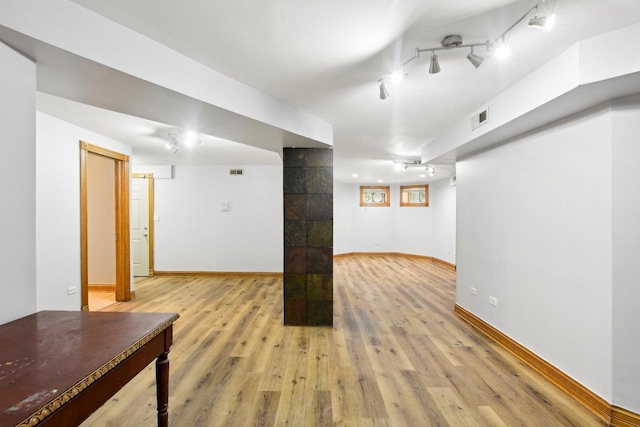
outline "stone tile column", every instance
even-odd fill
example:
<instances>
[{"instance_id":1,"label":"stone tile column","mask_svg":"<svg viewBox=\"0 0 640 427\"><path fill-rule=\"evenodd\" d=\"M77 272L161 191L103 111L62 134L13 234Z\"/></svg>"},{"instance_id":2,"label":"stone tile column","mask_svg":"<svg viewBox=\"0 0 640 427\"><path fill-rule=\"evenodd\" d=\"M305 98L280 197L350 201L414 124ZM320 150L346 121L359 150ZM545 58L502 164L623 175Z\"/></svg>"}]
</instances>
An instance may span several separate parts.
<instances>
[{"instance_id":1,"label":"stone tile column","mask_svg":"<svg viewBox=\"0 0 640 427\"><path fill-rule=\"evenodd\" d=\"M333 325L333 149L307 149L285 148L283 154L284 160L283 181L284 203L284 325Z\"/></svg>"}]
</instances>

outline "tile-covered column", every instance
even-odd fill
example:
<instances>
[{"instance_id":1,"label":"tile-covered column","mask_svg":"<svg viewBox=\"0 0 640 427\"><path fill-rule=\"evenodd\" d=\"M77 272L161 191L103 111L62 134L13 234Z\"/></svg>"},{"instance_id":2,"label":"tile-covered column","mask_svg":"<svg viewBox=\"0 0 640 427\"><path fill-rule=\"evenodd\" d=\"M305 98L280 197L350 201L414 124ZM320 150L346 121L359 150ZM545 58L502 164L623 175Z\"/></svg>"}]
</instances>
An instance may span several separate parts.
<instances>
[{"instance_id":1,"label":"tile-covered column","mask_svg":"<svg viewBox=\"0 0 640 427\"><path fill-rule=\"evenodd\" d=\"M283 153L284 161L283 181L284 201L284 325L333 325L333 149L306 149L286 148Z\"/></svg>"}]
</instances>

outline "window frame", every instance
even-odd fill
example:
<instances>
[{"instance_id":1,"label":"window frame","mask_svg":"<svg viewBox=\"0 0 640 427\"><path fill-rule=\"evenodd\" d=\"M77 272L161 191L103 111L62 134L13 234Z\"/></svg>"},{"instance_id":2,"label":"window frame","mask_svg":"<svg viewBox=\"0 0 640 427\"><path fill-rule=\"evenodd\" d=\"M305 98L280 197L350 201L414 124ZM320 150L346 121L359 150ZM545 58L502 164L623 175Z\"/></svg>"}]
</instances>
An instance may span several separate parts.
<instances>
[{"instance_id":1,"label":"window frame","mask_svg":"<svg viewBox=\"0 0 640 427\"><path fill-rule=\"evenodd\" d=\"M390 190L390 186L360 186L360 207L389 207L391 198ZM384 200L379 202L373 201L365 201L365 195L368 191L366 190L380 190L378 191L369 191L372 193L384 193L385 195Z\"/></svg>"},{"instance_id":2,"label":"window frame","mask_svg":"<svg viewBox=\"0 0 640 427\"><path fill-rule=\"evenodd\" d=\"M419 184L417 185L410 185L400 186L399 198L401 207L429 207L429 199L428 184ZM424 189L425 194L425 198L424 202L410 202L407 197L406 202L404 197L406 190L412 189L420 189L420 190Z\"/></svg>"}]
</instances>

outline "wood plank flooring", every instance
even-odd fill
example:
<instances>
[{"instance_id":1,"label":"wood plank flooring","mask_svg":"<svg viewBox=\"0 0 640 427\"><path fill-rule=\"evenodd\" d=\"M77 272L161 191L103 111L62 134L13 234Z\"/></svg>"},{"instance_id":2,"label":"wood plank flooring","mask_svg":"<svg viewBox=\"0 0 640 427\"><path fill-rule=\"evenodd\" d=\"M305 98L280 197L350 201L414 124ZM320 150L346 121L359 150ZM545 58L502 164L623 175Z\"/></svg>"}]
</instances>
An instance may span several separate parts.
<instances>
[{"instance_id":1,"label":"wood plank flooring","mask_svg":"<svg viewBox=\"0 0 640 427\"><path fill-rule=\"evenodd\" d=\"M103 291L89 290L88 295L89 311L99 311L115 303L116 303L115 291Z\"/></svg>"},{"instance_id":2,"label":"wood plank flooring","mask_svg":"<svg viewBox=\"0 0 640 427\"><path fill-rule=\"evenodd\" d=\"M174 326L174 345L170 354L171 365L169 414L171 426L486 426L600 426L604 424L563 393L454 315L455 273L429 261L406 257L361 255L334 260L334 327L283 327L282 281L275 278L166 277L147 279L136 282L136 301L107 306L106 311L135 311L178 312L181 316ZM152 363L82 425L87 426L155 426L155 371Z\"/></svg>"}]
</instances>

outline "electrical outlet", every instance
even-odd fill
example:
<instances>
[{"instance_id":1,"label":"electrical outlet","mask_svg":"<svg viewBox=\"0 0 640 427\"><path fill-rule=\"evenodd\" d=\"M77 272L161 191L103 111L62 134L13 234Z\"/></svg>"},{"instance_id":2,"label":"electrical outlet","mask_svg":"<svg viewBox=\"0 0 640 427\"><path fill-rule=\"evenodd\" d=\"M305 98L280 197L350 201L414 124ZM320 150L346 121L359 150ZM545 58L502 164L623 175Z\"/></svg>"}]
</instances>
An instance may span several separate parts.
<instances>
[{"instance_id":1,"label":"electrical outlet","mask_svg":"<svg viewBox=\"0 0 640 427\"><path fill-rule=\"evenodd\" d=\"M475 287L471 287L470 289L470 293L473 295L477 295L477 289Z\"/></svg>"},{"instance_id":2,"label":"electrical outlet","mask_svg":"<svg viewBox=\"0 0 640 427\"><path fill-rule=\"evenodd\" d=\"M497 306L498 304L497 299L495 297L491 296L489 298L489 303L492 305Z\"/></svg>"},{"instance_id":3,"label":"electrical outlet","mask_svg":"<svg viewBox=\"0 0 640 427\"><path fill-rule=\"evenodd\" d=\"M73 286L68 288L68 295L71 295L76 293L77 291L77 287L75 286Z\"/></svg>"}]
</instances>

